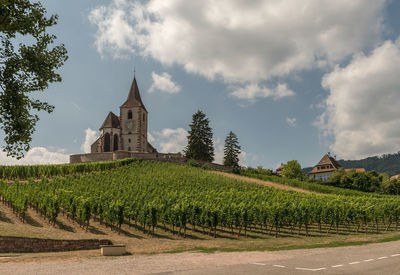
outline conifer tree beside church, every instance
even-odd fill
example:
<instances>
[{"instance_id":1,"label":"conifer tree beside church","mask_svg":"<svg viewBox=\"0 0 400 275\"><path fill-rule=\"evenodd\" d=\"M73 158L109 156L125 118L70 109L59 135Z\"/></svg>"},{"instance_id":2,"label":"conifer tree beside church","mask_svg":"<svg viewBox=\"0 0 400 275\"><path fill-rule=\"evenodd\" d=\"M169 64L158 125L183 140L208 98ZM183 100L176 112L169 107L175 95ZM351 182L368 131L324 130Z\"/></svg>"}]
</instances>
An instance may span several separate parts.
<instances>
[{"instance_id":1,"label":"conifer tree beside church","mask_svg":"<svg viewBox=\"0 0 400 275\"><path fill-rule=\"evenodd\" d=\"M239 144L237 136L231 130L225 140L224 153L224 165L229 167L238 168L239 166L239 155L241 151L241 148Z\"/></svg>"},{"instance_id":2,"label":"conifer tree beside church","mask_svg":"<svg viewBox=\"0 0 400 275\"><path fill-rule=\"evenodd\" d=\"M203 112L199 110L192 116L192 123L189 125L190 127L188 138L188 144L185 150L185 156L190 159L212 162L214 158L213 136L212 129L209 125L209 120Z\"/></svg>"}]
</instances>

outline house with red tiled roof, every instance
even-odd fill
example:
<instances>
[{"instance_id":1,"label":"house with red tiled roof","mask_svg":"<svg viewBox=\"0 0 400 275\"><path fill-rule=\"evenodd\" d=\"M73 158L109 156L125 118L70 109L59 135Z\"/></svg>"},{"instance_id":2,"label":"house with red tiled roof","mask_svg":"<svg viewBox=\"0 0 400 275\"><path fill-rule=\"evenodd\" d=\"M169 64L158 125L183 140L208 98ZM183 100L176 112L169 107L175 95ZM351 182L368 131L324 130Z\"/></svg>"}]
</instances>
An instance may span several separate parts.
<instances>
[{"instance_id":1,"label":"house with red tiled roof","mask_svg":"<svg viewBox=\"0 0 400 275\"><path fill-rule=\"evenodd\" d=\"M334 172L338 170L342 167L336 159L336 156L332 157L328 151L328 154L325 154L318 164L314 167L312 171L308 173L309 177L316 180L326 180L330 178ZM354 170L357 172L363 172L367 171L363 168L352 168L350 169L344 169L345 172L349 172Z\"/></svg>"},{"instance_id":2,"label":"house with red tiled roof","mask_svg":"<svg viewBox=\"0 0 400 275\"><path fill-rule=\"evenodd\" d=\"M396 175L395 175L390 178L391 180L394 179L398 179L400 176L400 174Z\"/></svg>"},{"instance_id":3,"label":"house with red tiled roof","mask_svg":"<svg viewBox=\"0 0 400 275\"><path fill-rule=\"evenodd\" d=\"M319 161L317 165L315 165L312 171L308 173L310 178L312 178L316 180L326 180L336 171L340 168L342 167L336 160L335 158L330 155L330 153L324 155L322 159Z\"/></svg>"}]
</instances>

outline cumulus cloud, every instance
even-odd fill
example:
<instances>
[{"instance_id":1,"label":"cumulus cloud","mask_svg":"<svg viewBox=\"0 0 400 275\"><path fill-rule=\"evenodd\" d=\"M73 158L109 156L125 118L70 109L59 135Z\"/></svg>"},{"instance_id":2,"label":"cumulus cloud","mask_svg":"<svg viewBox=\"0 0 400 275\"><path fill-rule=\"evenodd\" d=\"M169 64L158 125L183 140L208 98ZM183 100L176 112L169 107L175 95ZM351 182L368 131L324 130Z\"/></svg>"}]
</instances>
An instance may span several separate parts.
<instances>
[{"instance_id":1,"label":"cumulus cloud","mask_svg":"<svg viewBox=\"0 0 400 275\"><path fill-rule=\"evenodd\" d=\"M65 154L65 150L61 149L57 151L53 152L46 148L42 147L34 147L28 151L23 159L18 160L14 158L8 157L4 151L0 151L0 165L28 165L49 164L54 164L69 163L69 155Z\"/></svg>"},{"instance_id":2,"label":"cumulus cloud","mask_svg":"<svg viewBox=\"0 0 400 275\"><path fill-rule=\"evenodd\" d=\"M400 145L400 40L396 42L387 41L367 55L359 54L354 56L350 64L344 67L336 67L333 72L325 75L322 82L323 87L331 92L325 103L326 110L315 124L321 129L326 136L332 135L334 139L331 149L341 157L349 159L399 151Z\"/></svg>"},{"instance_id":3,"label":"cumulus cloud","mask_svg":"<svg viewBox=\"0 0 400 275\"><path fill-rule=\"evenodd\" d=\"M295 127L297 122L297 120L298 119L294 118L287 117L286 120L287 124L291 127Z\"/></svg>"},{"instance_id":4,"label":"cumulus cloud","mask_svg":"<svg viewBox=\"0 0 400 275\"><path fill-rule=\"evenodd\" d=\"M253 1L231 0L207 0L197 1L175 0L149 0L142 4L137 1L113 0L110 4L97 7L90 12L89 19L97 28L95 43L98 51L103 55L107 54L117 58L132 54L151 57L165 65L179 64L188 72L198 74L210 79L221 79L226 82L255 83L277 76L284 76L294 72L315 67L328 66L368 46L373 46L379 41L382 30L382 12L387 0L378 0L374 1L360 0L349 1L345 0L310 0L306 2L295 0L267 0Z\"/></svg>"},{"instance_id":5,"label":"cumulus cloud","mask_svg":"<svg viewBox=\"0 0 400 275\"><path fill-rule=\"evenodd\" d=\"M214 140L214 162L219 164L223 164L224 154L224 145L220 138L218 138Z\"/></svg>"},{"instance_id":6,"label":"cumulus cloud","mask_svg":"<svg viewBox=\"0 0 400 275\"><path fill-rule=\"evenodd\" d=\"M164 153L175 153L182 152L185 147L186 147L187 143L187 139L188 133L185 129L181 128L174 129L166 128L160 131L154 131L151 136L159 152Z\"/></svg>"},{"instance_id":7,"label":"cumulus cloud","mask_svg":"<svg viewBox=\"0 0 400 275\"><path fill-rule=\"evenodd\" d=\"M152 72L152 78L153 82L149 90L149 93L154 93L152 92L158 91L167 93L172 94L179 93L181 89L181 88L178 84L174 83L171 79L171 75L165 72L160 75L154 72Z\"/></svg>"},{"instance_id":8,"label":"cumulus cloud","mask_svg":"<svg viewBox=\"0 0 400 275\"><path fill-rule=\"evenodd\" d=\"M115 0L109 7L101 6L91 11L89 17L90 22L96 25L98 29L95 43L97 50L103 57L107 53L113 53L114 58L125 58L135 52L133 45L138 42L136 33L128 19L129 15L124 9L128 4L125 0ZM134 8L134 4L129 5L130 9Z\"/></svg>"},{"instance_id":9,"label":"cumulus cloud","mask_svg":"<svg viewBox=\"0 0 400 275\"><path fill-rule=\"evenodd\" d=\"M267 98L271 97L276 100L286 97L293 96L296 94L288 88L286 84L278 84L276 88L271 89L267 87L263 87L256 84L249 84L244 87L231 87L231 95L239 99L244 99L253 102L258 98Z\"/></svg>"},{"instance_id":10,"label":"cumulus cloud","mask_svg":"<svg viewBox=\"0 0 400 275\"><path fill-rule=\"evenodd\" d=\"M150 143L156 142L155 141L155 139L151 133L148 133L147 138Z\"/></svg>"},{"instance_id":11,"label":"cumulus cloud","mask_svg":"<svg viewBox=\"0 0 400 275\"><path fill-rule=\"evenodd\" d=\"M96 131L91 129L92 128L89 128L85 130L85 139L82 145L81 146L81 150L86 153L90 153L91 151L91 145L96 141L97 137L97 133Z\"/></svg>"}]
</instances>

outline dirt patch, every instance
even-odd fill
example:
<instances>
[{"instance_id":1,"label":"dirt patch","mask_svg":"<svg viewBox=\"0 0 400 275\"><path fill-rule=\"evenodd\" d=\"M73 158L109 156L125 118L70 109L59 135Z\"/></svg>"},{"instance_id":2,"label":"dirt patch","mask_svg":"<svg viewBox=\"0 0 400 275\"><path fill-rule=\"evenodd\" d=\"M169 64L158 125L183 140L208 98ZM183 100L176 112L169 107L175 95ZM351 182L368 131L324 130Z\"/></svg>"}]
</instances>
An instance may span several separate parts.
<instances>
[{"instance_id":1,"label":"dirt patch","mask_svg":"<svg viewBox=\"0 0 400 275\"><path fill-rule=\"evenodd\" d=\"M286 185L281 184L263 180L252 178L247 177L234 174L217 171L209 171L212 173L227 177L233 179L246 182L254 183L266 186L284 190L294 191L304 193L316 193L310 191L299 188L293 187Z\"/></svg>"},{"instance_id":2,"label":"dirt patch","mask_svg":"<svg viewBox=\"0 0 400 275\"><path fill-rule=\"evenodd\" d=\"M24 256L16 257L16 261L11 262L9 258L0 259L0 274L77 274L81 273L90 274L150 274L165 272L169 272L198 269L206 267L214 267L248 263L259 261L273 261L285 259L289 257L286 253L278 252L251 252L219 253L209 254L185 252L178 254L166 254L146 256L141 255L137 256L107 257L102 257L91 254L84 254L92 257L88 258L52 258L47 255L41 255L41 258L31 258Z\"/></svg>"}]
</instances>

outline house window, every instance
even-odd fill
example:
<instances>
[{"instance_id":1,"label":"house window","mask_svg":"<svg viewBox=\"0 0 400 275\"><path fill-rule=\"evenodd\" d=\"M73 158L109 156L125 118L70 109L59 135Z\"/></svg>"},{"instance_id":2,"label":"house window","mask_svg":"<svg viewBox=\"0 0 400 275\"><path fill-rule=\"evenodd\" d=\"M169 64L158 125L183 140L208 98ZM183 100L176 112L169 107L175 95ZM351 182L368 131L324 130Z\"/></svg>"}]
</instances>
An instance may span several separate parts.
<instances>
[{"instance_id":1,"label":"house window","mask_svg":"<svg viewBox=\"0 0 400 275\"><path fill-rule=\"evenodd\" d=\"M132 116L132 112L130 109L128 112L128 119L132 119L133 115Z\"/></svg>"},{"instance_id":2,"label":"house window","mask_svg":"<svg viewBox=\"0 0 400 275\"><path fill-rule=\"evenodd\" d=\"M131 139L128 139L128 142L131 143Z\"/></svg>"}]
</instances>

